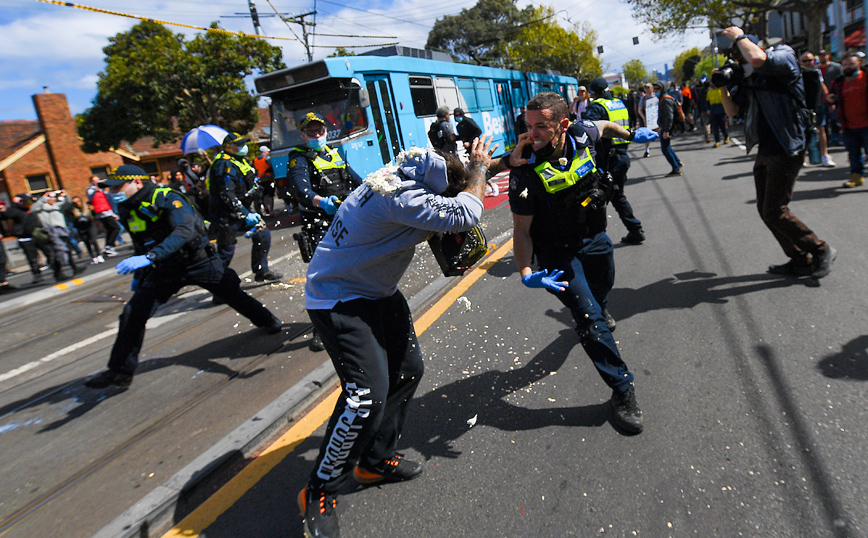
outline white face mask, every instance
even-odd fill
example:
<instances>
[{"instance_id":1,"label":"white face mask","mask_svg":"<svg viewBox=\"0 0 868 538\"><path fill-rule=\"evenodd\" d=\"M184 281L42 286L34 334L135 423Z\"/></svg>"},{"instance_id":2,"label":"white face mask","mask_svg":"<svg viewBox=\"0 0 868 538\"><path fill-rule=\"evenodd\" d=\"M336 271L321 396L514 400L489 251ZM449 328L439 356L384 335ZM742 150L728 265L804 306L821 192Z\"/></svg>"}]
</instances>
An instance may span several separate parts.
<instances>
[{"instance_id":1,"label":"white face mask","mask_svg":"<svg viewBox=\"0 0 868 538\"><path fill-rule=\"evenodd\" d=\"M326 147L327 143L327 135L320 136L322 137L312 138L308 139L307 143L310 148L316 151L320 151Z\"/></svg>"},{"instance_id":2,"label":"white face mask","mask_svg":"<svg viewBox=\"0 0 868 538\"><path fill-rule=\"evenodd\" d=\"M242 157L246 156L248 153L249 149L247 145L244 145L239 148L238 147L237 156Z\"/></svg>"}]
</instances>

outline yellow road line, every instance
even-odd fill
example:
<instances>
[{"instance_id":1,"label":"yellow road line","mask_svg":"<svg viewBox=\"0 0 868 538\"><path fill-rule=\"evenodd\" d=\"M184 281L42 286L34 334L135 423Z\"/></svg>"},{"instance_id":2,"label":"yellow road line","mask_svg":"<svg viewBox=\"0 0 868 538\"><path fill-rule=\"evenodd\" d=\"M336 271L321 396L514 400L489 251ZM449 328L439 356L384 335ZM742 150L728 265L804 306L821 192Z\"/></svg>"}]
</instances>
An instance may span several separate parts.
<instances>
[{"instance_id":1,"label":"yellow road line","mask_svg":"<svg viewBox=\"0 0 868 538\"><path fill-rule=\"evenodd\" d=\"M70 285L80 285L84 283L83 279L77 278L79 279L74 279L69 281L65 283L56 284L54 287L59 290L63 290L67 289L71 287Z\"/></svg>"},{"instance_id":2,"label":"yellow road line","mask_svg":"<svg viewBox=\"0 0 868 538\"><path fill-rule=\"evenodd\" d=\"M336 389L302 419L215 493L165 534L162 538L196 538L221 515L238 501L241 497L318 428L327 421L333 411L341 389ZM416 333L421 334L428 328L493 265L512 249L513 241L511 237L483 263L468 274L458 284L439 300L414 323Z\"/></svg>"}]
</instances>

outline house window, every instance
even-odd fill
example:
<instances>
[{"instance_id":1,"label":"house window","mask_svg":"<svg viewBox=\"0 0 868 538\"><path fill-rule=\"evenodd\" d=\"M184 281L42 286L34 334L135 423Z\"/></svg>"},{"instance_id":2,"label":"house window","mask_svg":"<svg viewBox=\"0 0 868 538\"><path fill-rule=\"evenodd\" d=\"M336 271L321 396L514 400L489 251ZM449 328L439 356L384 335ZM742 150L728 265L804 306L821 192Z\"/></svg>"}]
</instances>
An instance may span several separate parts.
<instances>
[{"instance_id":1,"label":"house window","mask_svg":"<svg viewBox=\"0 0 868 538\"><path fill-rule=\"evenodd\" d=\"M45 191L49 189L49 178L47 174L42 174L36 175L25 176L28 184L28 192L36 192Z\"/></svg>"},{"instance_id":2,"label":"house window","mask_svg":"<svg viewBox=\"0 0 868 538\"><path fill-rule=\"evenodd\" d=\"M158 166L156 161L150 161L146 162L139 162L137 165L150 175L159 175L159 171Z\"/></svg>"},{"instance_id":3,"label":"house window","mask_svg":"<svg viewBox=\"0 0 868 538\"><path fill-rule=\"evenodd\" d=\"M91 168L91 175L99 177L102 181L108 178L108 167L102 166L104 167L97 167Z\"/></svg>"}]
</instances>

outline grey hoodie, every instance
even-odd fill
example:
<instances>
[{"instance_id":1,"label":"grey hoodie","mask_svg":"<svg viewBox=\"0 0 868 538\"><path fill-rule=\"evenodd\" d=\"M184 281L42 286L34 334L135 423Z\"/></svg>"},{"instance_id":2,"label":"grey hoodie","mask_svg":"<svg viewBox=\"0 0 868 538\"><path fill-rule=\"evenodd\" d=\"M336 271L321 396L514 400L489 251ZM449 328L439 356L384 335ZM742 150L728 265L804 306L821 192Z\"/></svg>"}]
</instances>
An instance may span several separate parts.
<instances>
[{"instance_id":1,"label":"grey hoodie","mask_svg":"<svg viewBox=\"0 0 868 538\"><path fill-rule=\"evenodd\" d=\"M341 205L324 239L319 243L309 266L305 291L307 309L331 309L338 303L360 298L375 299L389 297L397 291L397 285L413 258L416 245L437 232L459 232L469 230L478 224L483 210L482 201L471 193L463 192L454 197L441 196L446 184L442 157L429 154L428 158L403 167L400 173L403 180L395 193L383 194L362 183Z\"/></svg>"}]
</instances>

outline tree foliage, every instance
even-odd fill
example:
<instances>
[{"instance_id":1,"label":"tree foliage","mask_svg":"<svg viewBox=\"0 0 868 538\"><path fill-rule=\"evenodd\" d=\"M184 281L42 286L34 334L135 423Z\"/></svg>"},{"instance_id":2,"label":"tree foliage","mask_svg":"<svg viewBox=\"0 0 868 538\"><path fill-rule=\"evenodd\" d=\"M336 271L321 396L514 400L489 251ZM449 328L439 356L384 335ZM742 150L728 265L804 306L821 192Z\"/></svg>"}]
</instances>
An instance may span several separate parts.
<instances>
[{"instance_id":1,"label":"tree foliage","mask_svg":"<svg viewBox=\"0 0 868 538\"><path fill-rule=\"evenodd\" d=\"M701 51L697 46L680 53L675 59L673 66L673 76L677 82L688 81L693 77L696 64L701 60Z\"/></svg>"},{"instance_id":2,"label":"tree foliage","mask_svg":"<svg viewBox=\"0 0 868 538\"><path fill-rule=\"evenodd\" d=\"M342 46L338 46L333 53L327 57L340 57L355 56L356 54Z\"/></svg>"},{"instance_id":3,"label":"tree foliage","mask_svg":"<svg viewBox=\"0 0 868 538\"><path fill-rule=\"evenodd\" d=\"M244 77L254 72L282 68L281 50L263 40L213 32L203 33L188 41L157 23L145 21L109 39L109 45L104 48L106 67L98 76L98 92L90 108L77 118L78 131L83 141L82 149L89 152L105 151L119 146L122 140L133 141L146 136L153 136L156 144L177 140L185 132L201 124L217 124L229 130L246 133L255 126L257 119L257 99L245 86Z\"/></svg>"},{"instance_id":4,"label":"tree foliage","mask_svg":"<svg viewBox=\"0 0 868 538\"><path fill-rule=\"evenodd\" d=\"M711 75L712 69L721 65L726 61L726 57L723 55L718 55L717 61L718 59L717 65L715 65L713 56L708 56L699 61L695 67L694 77L698 79L705 75L710 79Z\"/></svg>"},{"instance_id":5,"label":"tree foliage","mask_svg":"<svg viewBox=\"0 0 868 538\"><path fill-rule=\"evenodd\" d=\"M595 78L602 74L602 68L599 60L594 54L597 34L589 25L573 25L570 30L563 29L556 21L555 12L551 7L544 6L534 10L532 22L524 26L516 38L507 47L517 69L532 72L542 72L548 69L559 71L563 75L573 76L580 80Z\"/></svg>"},{"instance_id":6,"label":"tree foliage","mask_svg":"<svg viewBox=\"0 0 868 538\"><path fill-rule=\"evenodd\" d=\"M648 75L647 70L642 61L638 59L632 59L622 65L623 74L630 86L636 85L646 81Z\"/></svg>"},{"instance_id":7,"label":"tree foliage","mask_svg":"<svg viewBox=\"0 0 868 538\"><path fill-rule=\"evenodd\" d=\"M522 26L532 20L533 9L529 7L519 11L515 4L515 0L478 0L477 4L471 8L462 9L458 15L444 17L436 21L428 37L426 48L430 50L437 50L449 53L458 61L500 67L510 67L506 46L521 32Z\"/></svg>"},{"instance_id":8,"label":"tree foliage","mask_svg":"<svg viewBox=\"0 0 868 538\"><path fill-rule=\"evenodd\" d=\"M822 49L822 38L821 25L827 9L833 0L626 0L633 8L634 18L648 25L653 35L659 38L682 34L689 29L700 27L722 29L737 23L748 33L753 33L762 38L767 37L767 26L768 16L771 11L800 13L805 16L808 30L808 46L814 50Z\"/></svg>"}]
</instances>

